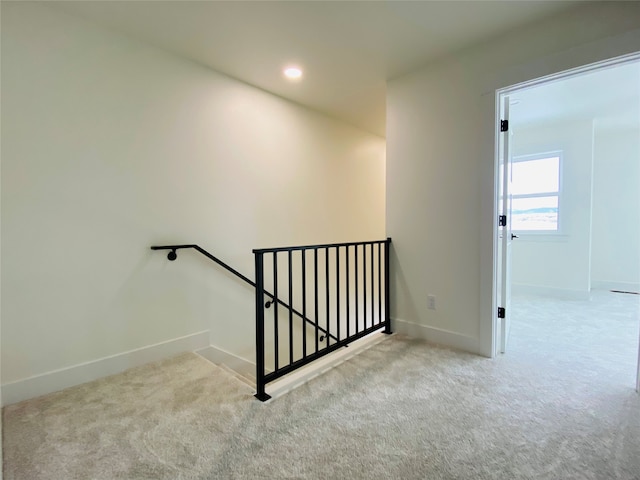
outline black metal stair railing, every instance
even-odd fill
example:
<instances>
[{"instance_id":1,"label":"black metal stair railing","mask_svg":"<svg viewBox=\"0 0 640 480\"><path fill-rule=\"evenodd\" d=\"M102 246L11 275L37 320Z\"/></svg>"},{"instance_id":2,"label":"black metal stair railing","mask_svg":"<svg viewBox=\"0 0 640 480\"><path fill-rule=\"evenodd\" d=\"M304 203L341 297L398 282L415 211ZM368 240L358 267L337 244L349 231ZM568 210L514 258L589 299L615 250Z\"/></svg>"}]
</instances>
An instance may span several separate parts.
<instances>
[{"instance_id":1,"label":"black metal stair railing","mask_svg":"<svg viewBox=\"0 0 640 480\"><path fill-rule=\"evenodd\" d=\"M150 246L151 250L170 250L167 256L168 260L173 261L177 259L177 250L184 249L191 249L195 250L211 260L218 265L250 285L255 289L256 283L204 249L196 244L184 244L182 245L174 245ZM265 302L264 307L269 308L274 302L289 310L296 316L301 318L305 322L314 326L320 334L319 338L321 342L325 340L327 336L333 337L336 342L337 338L329 334L325 329L321 327L301 313L279 298L274 297L274 295L264 290L264 296L268 297L272 300Z\"/></svg>"},{"instance_id":2,"label":"black metal stair railing","mask_svg":"<svg viewBox=\"0 0 640 480\"><path fill-rule=\"evenodd\" d=\"M252 250L255 256L256 334L256 397L263 402L271 398L265 391L266 384L377 330L384 329L384 333L391 334L389 281L389 268L391 239L375 241L277 248ZM283 291L289 303L288 321L281 322L276 308L268 332L273 337L273 353L268 360L266 354L265 306L264 297L268 296L280 304L279 284L283 286ZM305 318L313 316L314 337L309 345L306 332L307 322L303 323L303 332L294 332L292 319L295 312ZM328 337L326 344L320 347L318 331L325 331ZM264 287L267 276L273 284L273 294L266 292ZM295 299L301 306L302 314L292 308ZM278 277L279 264L283 264L285 272ZM269 371L265 370L267 360L271 362Z\"/></svg>"}]
</instances>

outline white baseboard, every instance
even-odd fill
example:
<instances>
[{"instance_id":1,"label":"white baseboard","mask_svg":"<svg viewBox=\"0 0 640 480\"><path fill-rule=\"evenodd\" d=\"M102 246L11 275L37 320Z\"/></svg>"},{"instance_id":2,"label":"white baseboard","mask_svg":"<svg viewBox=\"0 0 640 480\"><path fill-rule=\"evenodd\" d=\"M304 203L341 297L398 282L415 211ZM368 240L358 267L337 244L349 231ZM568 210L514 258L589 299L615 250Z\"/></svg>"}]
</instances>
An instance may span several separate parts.
<instances>
[{"instance_id":1,"label":"white baseboard","mask_svg":"<svg viewBox=\"0 0 640 480\"><path fill-rule=\"evenodd\" d=\"M592 281L592 289L603 290L616 290L628 292L640 292L640 283L628 282L599 281Z\"/></svg>"},{"instance_id":2,"label":"white baseboard","mask_svg":"<svg viewBox=\"0 0 640 480\"><path fill-rule=\"evenodd\" d=\"M2 399L3 405L7 405L28 399L40 396L121 372L130 368L156 361L185 352L198 350L209 344L209 330L193 334L99 359L46 373L2 385Z\"/></svg>"},{"instance_id":3,"label":"white baseboard","mask_svg":"<svg viewBox=\"0 0 640 480\"><path fill-rule=\"evenodd\" d=\"M443 329L422 325L405 320L394 318L393 323L394 332L416 338L426 340L433 343L451 347L461 350L476 354L481 355L479 339Z\"/></svg>"},{"instance_id":4,"label":"white baseboard","mask_svg":"<svg viewBox=\"0 0 640 480\"><path fill-rule=\"evenodd\" d=\"M270 401L279 397L302 385L316 377L332 369L363 351L389 338L389 335L378 332L374 332L349 344L348 348L341 348L281 378L266 385L266 393L272 397Z\"/></svg>"},{"instance_id":5,"label":"white baseboard","mask_svg":"<svg viewBox=\"0 0 640 480\"><path fill-rule=\"evenodd\" d=\"M249 379L255 379L256 369L255 363L213 345L209 345L195 352L215 364L219 365L224 364L232 370Z\"/></svg>"},{"instance_id":6,"label":"white baseboard","mask_svg":"<svg viewBox=\"0 0 640 480\"><path fill-rule=\"evenodd\" d=\"M281 396L331 369L362 351L386 339L388 335L375 332L349 344L348 348L339 349L271 383L266 386L266 392L274 399ZM244 377L253 381L255 386L256 364L218 347L211 345L195 352L215 364L224 365Z\"/></svg>"},{"instance_id":7,"label":"white baseboard","mask_svg":"<svg viewBox=\"0 0 640 480\"><path fill-rule=\"evenodd\" d=\"M590 300L590 291L586 290L580 290L566 289L551 287L512 283L511 290L512 294L516 295L520 294L527 295L534 295L571 300Z\"/></svg>"}]
</instances>

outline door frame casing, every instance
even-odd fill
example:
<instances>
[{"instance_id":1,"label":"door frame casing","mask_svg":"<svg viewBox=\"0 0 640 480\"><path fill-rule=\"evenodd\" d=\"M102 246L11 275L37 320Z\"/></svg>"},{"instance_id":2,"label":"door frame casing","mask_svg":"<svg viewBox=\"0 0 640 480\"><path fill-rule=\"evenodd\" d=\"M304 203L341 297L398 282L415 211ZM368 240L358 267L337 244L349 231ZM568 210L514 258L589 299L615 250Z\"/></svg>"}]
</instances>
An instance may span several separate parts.
<instances>
[{"instance_id":1,"label":"door frame casing","mask_svg":"<svg viewBox=\"0 0 640 480\"><path fill-rule=\"evenodd\" d=\"M501 108L501 99L523 90L539 86L553 82L612 67L640 61L640 51L633 53L615 57L605 60L588 64L515 84L507 87L500 88L495 90L494 125L494 182L493 215L494 222L493 231L493 271L492 294L492 307L491 356L495 358L500 352L500 320L497 315L499 304L499 280L503 273L498 270L499 241L500 229L498 222L498 216L500 212L499 198L500 188L500 135L504 132L500 132ZM636 389L640 394L640 340L639 338L638 371Z\"/></svg>"},{"instance_id":2,"label":"door frame casing","mask_svg":"<svg viewBox=\"0 0 640 480\"><path fill-rule=\"evenodd\" d=\"M497 238L498 252L496 263L500 270L496 287L498 296L499 310L503 310L503 316L498 315L499 328L495 330L497 335L496 340L498 353L505 353L510 329L509 318L511 313L510 308L511 282L510 278L511 270L511 220L510 207L511 199L509 186L512 160L510 147L512 131L509 127L510 117L510 94L500 94L499 99L499 122L500 126L498 160L498 177L502 180L497 183L498 199L498 215L504 216L506 220L502 225L499 221ZM506 123L506 130L502 129L503 123Z\"/></svg>"}]
</instances>

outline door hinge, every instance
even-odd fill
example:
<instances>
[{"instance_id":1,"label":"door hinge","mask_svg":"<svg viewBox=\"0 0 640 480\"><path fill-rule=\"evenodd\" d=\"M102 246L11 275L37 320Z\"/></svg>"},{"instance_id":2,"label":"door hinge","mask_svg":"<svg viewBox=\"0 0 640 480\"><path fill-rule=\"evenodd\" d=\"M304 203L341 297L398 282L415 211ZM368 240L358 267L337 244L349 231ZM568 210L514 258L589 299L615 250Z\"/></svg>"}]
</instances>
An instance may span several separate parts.
<instances>
[{"instance_id":1,"label":"door hinge","mask_svg":"<svg viewBox=\"0 0 640 480\"><path fill-rule=\"evenodd\" d=\"M504 307L498 307L498 318L506 318L506 311Z\"/></svg>"},{"instance_id":2,"label":"door hinge","mask_svg":"<svg viewBox=\"0 0 640 480\"><path fill-rule=\"evenodd\" d=\"M503 132L504 132L508 131L509 127L509 121L507 120L501 120L500 123L500 131Z\"/></svg>"},{"instance_id":3,"label":"door hinge","mask_svg":"<svg viewBox=\"0 0 640 480\"><path fill-rule=\"evenodd\" d=\"M507 219L506 215L499 215L499 226L506 226L507 224Z\"/></svg>"}]
</instances>

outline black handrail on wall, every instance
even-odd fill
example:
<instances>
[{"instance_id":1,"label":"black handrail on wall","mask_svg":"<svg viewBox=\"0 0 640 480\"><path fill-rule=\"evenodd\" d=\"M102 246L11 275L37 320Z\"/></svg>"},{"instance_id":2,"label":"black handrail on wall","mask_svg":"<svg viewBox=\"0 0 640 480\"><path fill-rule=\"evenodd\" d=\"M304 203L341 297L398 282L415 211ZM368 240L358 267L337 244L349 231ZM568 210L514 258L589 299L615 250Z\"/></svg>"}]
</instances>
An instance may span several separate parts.
<instances>
[{"instance_id":1,"label":"black handrail on wall","mask_svg":"<svg viewBox=\"0 0 640 480\"><path fill-rule=\"evenodd\" d=\"M384 329L384 333L391 334L389 275L390 252L391 238L385 240L252 250L255 256L256 300L256 397L263 402L271 398L265 391L266 384L377 330ZM264 295L275 297L264 290L264 284L266 269L273 279L273 291L277 302L279 282L288 290L287 298L291 301L294 288L301 298L303 317L311 310L315 319L313 324L316 329L315 342L308 346L306 331L302 332L301 343L295 345L300 351L294 353L294 333L292 323L293 308L289 307L288 326L279 327L278 312L274 311L273 332L273 369L267 373L265 362L265 328ZM322 316L327 332L336 332L329 335L326 345L321 348L318 341L319 320ZM278 253L287 255L283 262L287 268L278 281ZM287 358L280 358L279 352L281 348L288 352ZM265 256L272 259L265 266ZM282 336L286 337L286 341L280 341Z\"/></svg>"},{"instance_id":2,"label":"black handrail on wall","mask_svg":"<svg viewBox=\"0 0 640 480\"><path fill-rule=\"evenodd\" d=\"M180 249L193 249L197 251L253 287L256 288L256 283L230 266L196 244L186 244L182 245L150 246L151 250L170 250L167 256L168 260L173 261L177 259L177 255L176 251ZM327 333L327 331L280 299L277 299L276 302L283 307L291 311L306 322L324 334L319 338L322 342L326 336L332 337L335 341L339 340L334 336ZM274 295L264 290L264 295L272 300L265 303L266 309L270 307L274 300Z\"/></svg>"}]
</instances>

